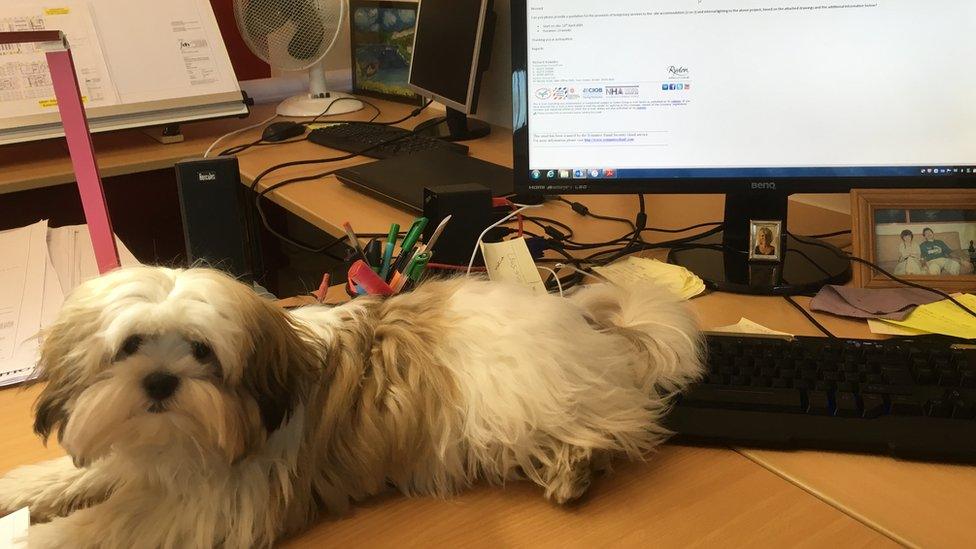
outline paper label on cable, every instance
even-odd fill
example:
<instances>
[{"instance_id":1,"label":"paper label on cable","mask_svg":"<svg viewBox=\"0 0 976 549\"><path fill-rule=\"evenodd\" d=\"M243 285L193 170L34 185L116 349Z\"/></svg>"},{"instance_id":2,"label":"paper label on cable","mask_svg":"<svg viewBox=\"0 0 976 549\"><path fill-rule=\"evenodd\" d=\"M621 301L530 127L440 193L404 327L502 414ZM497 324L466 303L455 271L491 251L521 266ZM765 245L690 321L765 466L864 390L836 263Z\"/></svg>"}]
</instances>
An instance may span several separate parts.
<instances>
[{"instance_id":1,"label":"paper label on cable","mask_svg":"<svg viewBox=\"0 0 976 549\"><path fill-rule=\"evenodd\" d=\"M0 547L15 549L26 549L29 524L29 509L25 507L0 518Z\"/></svg>"},{"instance_id":2,"label":"paper label on cable","mask_svg":"<svg viewBox=\"0 0 976 549\"><path fill-rule=\"evenodd\" d=\"M485 262L489 278L494 281L500 281L511 282L527 286L538 294L548 294L545 285L532 258L524 237L496 243L481 243L481 249Z\"/></svg>"}]
</instances>

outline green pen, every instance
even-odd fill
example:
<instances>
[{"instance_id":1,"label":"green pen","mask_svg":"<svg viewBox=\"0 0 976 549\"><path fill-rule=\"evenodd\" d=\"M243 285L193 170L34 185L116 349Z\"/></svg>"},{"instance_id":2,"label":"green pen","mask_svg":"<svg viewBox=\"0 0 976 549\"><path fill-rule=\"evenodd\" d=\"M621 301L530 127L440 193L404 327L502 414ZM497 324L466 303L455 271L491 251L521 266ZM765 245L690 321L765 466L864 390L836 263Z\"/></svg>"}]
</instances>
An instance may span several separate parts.
<instances>
[{"instance_id":1,"label":"green pen","mask_svg":"<svg viewBox=\"0 0 976 549\"><path fill-rule=\"evenodd\" d=\"M415 283L423 272L430 258L431 254L427 252L417 252L412 258L406 267L402 272L397 284L392 288L396 294L409 284Z\"/></svg>"},{"instance_id":2,"label":"green pen","mask_svg":"<svg viewBox=\"0 0 976 549\"><path fill-rule=\"evenodd\" d=\"M432 254L429 252L424 252L417 255L414 259L408 275L411 282L417 283L425 271Z\"/></svg>"},{"instance_id":3,"label":"green pen","mask_svg":"<svg viewBox=\"0 0 976 549\"><path fill-rule=\"evenodd\" d=\"M412 225L404 239L401 248L400 254L391 270L394 271L404 272L403 269L408 263L412 257L412 252L414 247L420 238L429 221L426 217L420 217L415 219Z\"/></svg>"},{"instance_id":4,"label":"green pen","mask_svg":"<svg viewBox=\"0 0 976 549\"><path fill-rule=\"evenodd\" d=\"M408 269L408 276L404 278L407 280L401 286L398 291L403 290L407 291L412 289L418 283L425 271L428 263L432 255L430 252L422 252L415 255Z\"/></svg>"},{"instance_id":5,"label":"green pen","mask_svg":"<svg viewBox=\"0 0 976 549\"><path fill-rule=\"evenodd\" d=\"M393 254L398 237L400 226L396 223L392 223L385 249L380 276L385 282L388 278L392 261Z\"/></svg>"}]
</instances>

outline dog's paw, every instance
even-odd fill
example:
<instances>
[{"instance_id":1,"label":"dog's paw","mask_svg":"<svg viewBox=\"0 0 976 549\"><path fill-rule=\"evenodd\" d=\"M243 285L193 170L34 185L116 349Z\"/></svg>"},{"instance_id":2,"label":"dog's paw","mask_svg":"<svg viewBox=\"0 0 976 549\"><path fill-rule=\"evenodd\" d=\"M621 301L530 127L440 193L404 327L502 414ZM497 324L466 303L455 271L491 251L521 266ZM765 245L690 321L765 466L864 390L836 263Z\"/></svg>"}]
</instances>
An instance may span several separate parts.
<instances>
[{"instance_id":1,"label":"dog's paw","mask_svg":"<svg viewBox=\"0 0 976 549\"><path fill-rule=\"evenodd\" d=\"M592 478L592 475L587 463L583 462L572 469L564 472L553 479L548 485L546 489L546 497L552 501L560 505L567 505L579 499L586 493L590 486Z\"/></svg>"}]
</instances>

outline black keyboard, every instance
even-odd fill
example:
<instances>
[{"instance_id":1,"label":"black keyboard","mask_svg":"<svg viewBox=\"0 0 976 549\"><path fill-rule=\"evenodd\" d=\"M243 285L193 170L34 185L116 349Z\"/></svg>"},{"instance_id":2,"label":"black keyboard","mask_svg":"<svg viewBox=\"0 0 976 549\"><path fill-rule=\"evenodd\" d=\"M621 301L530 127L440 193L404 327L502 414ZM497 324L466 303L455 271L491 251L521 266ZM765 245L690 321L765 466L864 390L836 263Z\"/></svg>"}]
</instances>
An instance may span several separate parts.
<instances>
[{"instance_id":1,"label":"black keyboard","mask_svg":"<svg viewBox=\"0 0 976 549\"><path fill-rule=\"evenodd\" d=\"M666 420L666 425L677 433L677 439L695 443L717 443L746 446L822 449L887 454L907 459L976 462L976 345L954 345L907 339L880 341L844 339L800 338L790 341L760 338L708 336L708 371L702 381L686 390Z\"/></svg>"},{"instance_id":2,"label":"black keyboard","mask_svg":"<svg viewBox=\"0 0 976 549\"><path fill-rule=\"evenodd\" d=\"M465 155L469 154L467 146L438 139L413 134L409 131L401 128L376 124L352 123L342 123L314 130L308 135L308 140L319 145L352 153L361 153L372 158L383 159L429 150L443 150Z\"/></svg>"}]
</instances>

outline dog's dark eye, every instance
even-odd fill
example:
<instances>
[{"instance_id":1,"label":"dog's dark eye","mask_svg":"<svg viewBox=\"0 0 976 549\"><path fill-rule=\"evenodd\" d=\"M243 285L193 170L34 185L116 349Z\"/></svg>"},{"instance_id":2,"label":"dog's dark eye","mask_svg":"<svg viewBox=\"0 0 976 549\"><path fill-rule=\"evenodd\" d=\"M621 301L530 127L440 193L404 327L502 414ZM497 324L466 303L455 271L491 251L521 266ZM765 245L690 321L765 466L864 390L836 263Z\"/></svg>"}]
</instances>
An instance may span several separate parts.
<instances>
[{"instance_id":1,"label":"dog's dark eye","mask_svg":"<svg viewBox=\"0 0 976 549\"><path fill-rule=\"evenodd\" d=\"M202 362L210 359L213 357L213 353L212 349L208 344L201 342L192 342L192 349L193 355L197 360Z\"/></svg>"},{"instance_id":2,"label":"dog's dark eye","mask_svg":"<svg viewBox=\"0 0 976 549\"><path fill-rule=\"evenodd\" d=\"M119 357L122 358L133 354L137 352L143 341L143 337L139 335L132 335L125 339L119 353Z\"/></svg>"}]
</instances>

